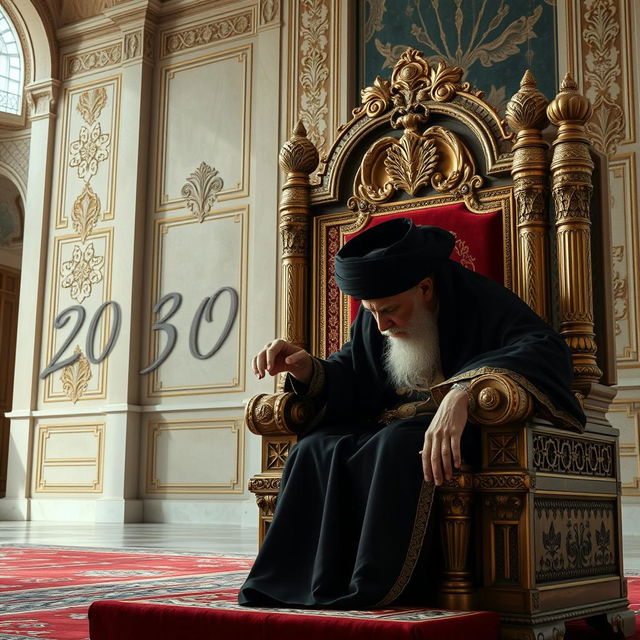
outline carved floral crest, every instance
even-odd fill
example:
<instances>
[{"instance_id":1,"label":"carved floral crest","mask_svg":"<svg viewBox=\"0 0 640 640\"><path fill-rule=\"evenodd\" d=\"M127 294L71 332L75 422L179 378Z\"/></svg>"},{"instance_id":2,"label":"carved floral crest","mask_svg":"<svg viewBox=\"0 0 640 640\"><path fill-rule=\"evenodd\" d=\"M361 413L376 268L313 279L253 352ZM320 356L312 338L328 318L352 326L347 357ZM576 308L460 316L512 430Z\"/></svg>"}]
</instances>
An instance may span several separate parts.
<instances>
[{"instance_id":1,"label":"carved floral crest","mask_svg":"<svg viewBox=\"0 0 640 640\"><path fill-rule=\"evenodd\" d=\"M218 170L203 161L196 170L187 177L187 181L182 188L182 194L186 200L186 204L201 223L210 212L218 196L224 185L223 180L218 174Z\"/></svg>"},{"instance_id":2,"label":"carved floral crest","mask_svg":"<svg viewBox=\"0 0 640 640\"><path fill-rule=\"evenodd\" d=\"M431 65L421 52L415 49L409 48L402 55L394 67L391 82L378 76L371 87L364 88L361 93L362 105L353 111L354 118L365 114L371 118L386 112L393 104L396 110L419 110L425 106L420 103L429 100L444 102L449 101L459 92L472 93L471 83L460 82L464 71L460 66L448 66L443 59L435 66Z\"/></svg>"},{"instance_id":3,"label":"carved floral crest","mask_svg":"<svg viewBox=\"0 0 640 640\"><path fill-rule=\"evenodd\" d=\"M449 67L443 60L434 66L416 49L408 49L400 58L394 68L390 81L377 78L373 85L362 92L362 106L353 111L355 119L363 116L374 117L383 114L391 108L390 120L392 127L405 130L401 138L385 137L375 142L365 154L354 183L354 197L370 203L387 202L400 189L413 196L423 187L431 187L441 192L451 192L467 201L475 201L475 192L483 183L481 176L477 175L474 159L470 151L456 134L439 126L419 131L429 118L429 101L444 102L451 100L458 92L471 93L470 83L461 83L463 71L459 66Z\"/></svg>"},{"instance_id":4,"label":"carved floral crest","mask_svg":"<svg viewBox=\"0 0 640 640\"><path fill-rule=\"evenodd\" d=\"M64 368L60 378L63 385L64 394L75 404L81 398L87 389L92 375L89 363L79 346L75 347L74 354L80 354L80 357L72 364Z\"/></svg>"}]
</instances>

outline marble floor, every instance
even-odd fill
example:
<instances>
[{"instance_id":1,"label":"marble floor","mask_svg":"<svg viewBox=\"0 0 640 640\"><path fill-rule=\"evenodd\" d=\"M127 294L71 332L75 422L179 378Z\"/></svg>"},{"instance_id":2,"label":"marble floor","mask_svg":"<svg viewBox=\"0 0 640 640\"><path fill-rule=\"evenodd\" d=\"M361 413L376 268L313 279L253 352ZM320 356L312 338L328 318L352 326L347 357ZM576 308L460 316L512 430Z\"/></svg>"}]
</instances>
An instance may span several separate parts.
<instances>
[{"instance_id":1,"label":"marble floor","mask_svg":"<svg viewBox=\"0 0 640 640\"><path fill-rule=\"evenodd\" d=\"M159 524L155 523L125 524L40 522L1 521L0 526L0 545L15 544L24 544L108 548L114 549L125 548L143 548L181 551L227 553L254 555L257 549L257 528L248 528L230 525L184 524Z\"/></svg>"},{"instance_id":2,"label":"marble floor","mask_svg":"<svg viewBox=\"0 0 640 640\"><path fill-rule=\"evenodd\" d=\"M25 522L5 521L0 523L0 545L15 544L27 544L108 548L143 548L163 550L243 554L254 555L257 549L257 528L215 524L159 524L155 523L125 524L39 522ZM623 542L625 571L640 574L640 536L625 536Z\"/></svg>"}]
</instances>

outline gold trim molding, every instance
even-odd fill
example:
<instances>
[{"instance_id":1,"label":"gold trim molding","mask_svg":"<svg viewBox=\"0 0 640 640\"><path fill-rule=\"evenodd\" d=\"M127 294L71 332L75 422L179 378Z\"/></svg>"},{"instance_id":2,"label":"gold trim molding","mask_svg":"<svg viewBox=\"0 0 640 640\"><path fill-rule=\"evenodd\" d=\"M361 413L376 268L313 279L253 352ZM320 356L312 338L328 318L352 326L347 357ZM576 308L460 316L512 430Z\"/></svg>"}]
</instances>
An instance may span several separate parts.
<instances>
[{"instance_id":1,"label":"gold trim molding","mask_svg":"<svg viewBox=\"0 0 640 640\"><path fill-rule=\"evenodd\" d=\"M232 378L227 382L193 385L165 386L161 378L162 365L147 376L146 386L148 398L225 393L244 390L246 369L245 364L246 340L248 252L248 236L247 232L249 213L248 206L220 210L213 216L208 217L202 224L212 224L219 220L232 218L237 223L241 225L241 254L238 269L239 310L236 321L238 329L236 371L228 375ZM152 266L150 294L148 301L148 315L147 327L151 327L155 320L152 307L167 291L163 289L162 277L164 260L165 238L172 228L200 223L192 216L182 216L173 218L158 219L154 221L152 244ZM148 363L154 362L160 350L159 346L160 332L146 331L144 339L147 345L146 356ZM183 312L192 312L196 310L187 310L183 305Z\"/></svg>"},{"instance_id":2,"label":"gold trim molding","mask_svg":"<svg viewBox=\"0 0 640 640\"><path fill-rule=\"evenodd\" d=\"M253 44L249 44L216 52L182 62L168 64L161 69L160 86L158 103L160 112L156 137L156 156L154 209L155 213L184 207L184 195L179 191L181 187L175 187L178 193L168 194L169 189L166 183L167 167L169 160L167 152L168 131L170 122L169 107L173 90L171 85L177 74L187 72L193 69L222 62L237 60L239 67L237 73L243 80L243 94L238 108L242 109L242 120L240 126L240 137L233 142L240 151L238 162L240 174L238 184L230 184L220 190L216 199L221 202L244 197L249 195L250 179L251 136Z\"/></svg>"},{"instance_id":3,"label":"gold trim molding","mask_svg":"<svg viewBox=\"0 0 640 640\"><path fill-rule=\"evenodd\" d=\"M85 424L38 425L36 464L36 473L34 493L102 493L104 464L104 443L105 423ZM83 433L95 435L96 439L96 455L91 457L46 458L46 441L54 434L81 434ZM46 468L53 467L77 468L89 466L96 466L96 472L94 480L87 484L67 482L63 483L57 483L47 482L44 476Z\"/></svg>"},{"instance_id":4,"label":"gold trim molding","mask_svg":"<svg viewBox=\"0 0 640 640\"><path fill-rule=\"evenodd\" d=\"M206 419L184 420L165 422L149 422L147 426L146 492L150 494L235 494L243 492L244 464L244 427L242 419L216 418ZM164 483L157 477L157 450L158 440L161 435L172 431L176 432L192 430L214 430L216 429L228 429L236 438L235 477L229 479L228 484L216 483Z\"/></svg>"}]
</instances>

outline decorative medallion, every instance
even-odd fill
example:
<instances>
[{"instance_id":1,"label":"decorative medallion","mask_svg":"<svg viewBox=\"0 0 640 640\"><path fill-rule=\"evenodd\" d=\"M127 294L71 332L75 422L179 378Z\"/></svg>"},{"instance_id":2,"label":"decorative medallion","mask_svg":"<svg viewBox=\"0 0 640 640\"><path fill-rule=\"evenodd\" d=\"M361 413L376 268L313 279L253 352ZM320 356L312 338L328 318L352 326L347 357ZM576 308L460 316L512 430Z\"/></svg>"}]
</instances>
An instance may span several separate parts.
<instances>
[{"instance_id":1,"label":"decorative medallion","mask_svg":"<svg viewBox=\"0 0 640 640\"><path fill-rule=\"evenodd\" d=\"M99 122L94 122L90 126L81 126L80 131L79 139L71 143L70 148L70 156L69 167L78 167L78 177L88 182L97 172L99 162L106 160L109 156L110 135L106 133L101 133L101 126Z\"/></svg>"},{"instance_id":2,"label":"decorative medallion","mask_svg":"<svg viewBox=\"0 0 640 640\"><path fill-rule=\"evenodd\" d=\"M290 441L284 442L271 442L267 443L267 469L270 470L283 468L290 451L291 445Z\"/></svg>"},{"instance_id":3,"label":"decorative medallion","mask_svg":"<svg viewBox=\"0 0 640 640\"><path fill-rule=\"evenodd\" d=\"M92 377L90 366L87 359L81 351L80 347L76 346L73 354L80 354L80 358L71 365L64 367L60 379L63 385L63 390L67 397L75 404L83 395L87 389L89 381Z\"/></svg>"},{"instance_id":4,"label":"decorative medallion","mask_svg":"<svg viewBox=\"0 0 640 640\"><path fill-rule=\"evenodd\" d=\"M99 87L82 93L80 97L76 108L86 123L90 125L94 123L107 103L107 94L104 87Z\"/></svg>"},{"instance_id":5,"label":"decorative medallion","mask_svg":"<svg viewBox=\"0 0 640 640\"><path fill-rule=\"evenodd\" d=\"M95 250L92 242L83 251L80 245L75 245L73 250L72 259L62 263L60 274L62 287L71 289L70 296L79 303L81 303L92 294L92 286L102 281L103 277L102 268L104 264L104 257L99 256L95 256Z\"/></svg>"},{"instance_id":6,"label":"decorative medallion","mask_svg":"<svg viewBox=\"0 0 640 640\"><path fill-rule=\"evenodd\" d=\"M488 451L489 466L515 465L519 463L518 448L518 432L512 433L489 433L487 437Z\"/></svg>"},{"instance_id":7,"label":"decorative medallion","mask_svg":"<svg viewBox=\"0 0 640 640\"><path fill-rule=\"evenodd\" d=\"M85 183L82 193L74 201L71 218L74 231L79 234L82 242L84 243L98 222L101 206L100 200L91 187L90 183Z\"/></svg>"},{"instance_id":8,"label":"decorative medallion","mask_svg":"<svg viewBox=\"0 0 640 640\"><path fill-rule=\"evenodd\" d=\"M222 189L224 183L217 170L203 161L198 168L187 178L187 182L182 188L181 193L185 197L187 206L198 219L202 223L211 210L217 199L218 194Z\"/></svg>"}]
</instances>

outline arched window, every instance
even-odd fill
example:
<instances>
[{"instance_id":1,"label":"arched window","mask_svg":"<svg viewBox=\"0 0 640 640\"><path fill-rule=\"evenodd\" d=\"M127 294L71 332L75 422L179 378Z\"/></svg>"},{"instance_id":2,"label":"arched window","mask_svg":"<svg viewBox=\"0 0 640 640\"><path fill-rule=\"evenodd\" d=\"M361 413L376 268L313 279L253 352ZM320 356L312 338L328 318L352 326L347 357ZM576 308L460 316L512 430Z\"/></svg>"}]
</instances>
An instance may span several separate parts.
<instances>
[{"instance_id":1,"label":"arched window","mask_svg":"<svg viewBox=\"0 0 640 640\"><path fill-rule=\"evenodd\" d=\"M0 112L9 113L19 115L22 110L23 78L23 56L19 40L16 31L1 7L0 8Z\"/></svg>"}]
</instances>

